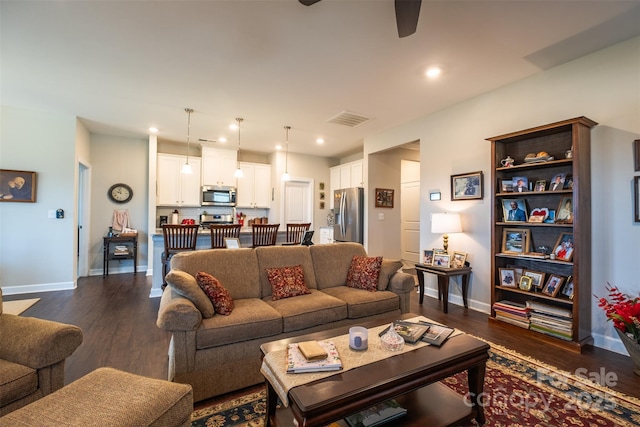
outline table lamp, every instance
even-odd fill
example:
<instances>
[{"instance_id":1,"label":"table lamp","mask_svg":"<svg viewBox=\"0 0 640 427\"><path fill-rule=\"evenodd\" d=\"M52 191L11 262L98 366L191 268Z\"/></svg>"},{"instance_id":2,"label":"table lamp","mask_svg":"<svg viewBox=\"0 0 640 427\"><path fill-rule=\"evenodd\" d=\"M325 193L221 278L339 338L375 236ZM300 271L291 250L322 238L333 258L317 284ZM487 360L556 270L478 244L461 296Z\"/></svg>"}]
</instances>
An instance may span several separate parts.
<instances>
[{"instance_id":1,"label":"table lamp","mask_svg":"<svg viewBox=\"0 0 640 427\"><path fill-rule=\"evenodd\" d=\"M435 234L443 233L443 245L444 251L448 253L448 233L457 233L462 232L460 214L454 213L432 213L432 219L431 232Z\"/></svg>"}]
</instances>

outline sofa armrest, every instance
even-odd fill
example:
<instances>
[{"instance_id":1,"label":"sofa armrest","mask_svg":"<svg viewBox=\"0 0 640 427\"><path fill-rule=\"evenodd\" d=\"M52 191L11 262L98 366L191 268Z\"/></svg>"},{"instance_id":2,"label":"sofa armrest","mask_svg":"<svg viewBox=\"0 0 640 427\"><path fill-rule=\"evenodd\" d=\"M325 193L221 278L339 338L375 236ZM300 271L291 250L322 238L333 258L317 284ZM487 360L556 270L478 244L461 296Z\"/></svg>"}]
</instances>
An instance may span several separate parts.
<instances>
[{"instance_id":1,"label":"sofa armrest","mask_svg":"<svg viewBox=\"0 0 640 427\"><path fill-rule=\"evenodd\" d=\"M0 317L0 358L6 360L38 369L59 363L69 357L82 342L83 338L82 330L76 326L37 318L23 317L3 313Z\"/></svg>"},{"instance_id":2,"label":"sofa armrest","mask_svg":"<svg viewBox=\"0 0 640 427\"><path fill-rule=\"evenodd\" d=\"M203 318L201 313L189 299L182 297L173 292L168 286L163 293L161 300L156 324L161 329L169 331L191 331L197 329Z\"/></svg>"},{"instance_id":3,"label":"sofa armrest","mask_svg":"<svg viewBox=\"0 0 640 427\"><path fill-rule=\"evenodd\" d=\"M408 293L413 291L415 287L415 283L414 276L410 274L402 272L397 272L392 276L391 276L387 290L391 291L397 294L401 294Z\"/></svg>"}]
</instances>

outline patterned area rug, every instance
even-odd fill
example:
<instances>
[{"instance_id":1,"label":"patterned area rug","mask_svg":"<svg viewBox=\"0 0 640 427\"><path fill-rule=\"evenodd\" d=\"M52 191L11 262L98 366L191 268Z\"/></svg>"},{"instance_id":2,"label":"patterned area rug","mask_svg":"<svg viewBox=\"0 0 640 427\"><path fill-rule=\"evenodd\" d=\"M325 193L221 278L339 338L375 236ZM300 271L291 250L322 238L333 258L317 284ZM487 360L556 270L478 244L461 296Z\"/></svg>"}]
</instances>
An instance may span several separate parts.
<instances>
[{"instance_id":1,"label":"patterned area rug","mask_svg":"<svg viewBox=\"0 0 640 427\"><path fill-rule=\"evenodd\" d=\"M603 376L585 372L567 373L503 347L490 343L491 347L487 368L482 403L485 409L486 426L503 427L538 426L569 426L573 427L640 426L640 400L620 393L589 379ZM265 392L260 390L195 411L192 415L192 427L259 427L263 426L266 411ZM460 373L442 382L461 395L461 399L467 398L467 379L465 373Z\"/></svg>"}]
</instances>

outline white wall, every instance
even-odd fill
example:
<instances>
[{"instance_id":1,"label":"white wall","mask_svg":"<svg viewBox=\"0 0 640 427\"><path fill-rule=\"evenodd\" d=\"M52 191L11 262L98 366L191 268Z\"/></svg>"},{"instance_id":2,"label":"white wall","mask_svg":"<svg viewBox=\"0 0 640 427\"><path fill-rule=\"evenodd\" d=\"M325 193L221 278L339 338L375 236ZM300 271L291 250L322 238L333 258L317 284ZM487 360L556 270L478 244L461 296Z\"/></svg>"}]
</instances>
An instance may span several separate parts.
<instances>
[{"instance_id":1,"label":"white wall","mask_svg":"<svg viewBox=\"0 0 640 427\"><path fill-rule=\"evenodd\" d=\"M5 294L22 293L74 288L75 275L75 252L76 232L74 214L76 209L75 188L76 165L75 160L76 117L67 114L26 110L4 106L1 111L0 168L37 172L36 203L0 203L0 284ZM47 219L48 210L64 209L65 219Z\"/></svg>"},{"instance_id":2,"label":"white wall","mask_svg":"<svg viewBox=\"0 0 640 427\"><path fill-rule=\"evenodd\" d=\"M488 313L490 302L490 199L486 194L494 183L490 182L490 144L485 138L583 115L599 123L592 131L592 248L592 293L603 296L606 283L611 282L631 294L637 294L640 274L640 224L633 222L632 189L633 170L632 157L632 140L640 138L640 38L635 38L472 99L365 140L365 155L415 140L421 140L421 250L441 246L441 236L430 234L430 213L456 210L462 214L464 234L450 235L450 248L468 253L473 272L469 295L471 307ZM479 170L485 173L485 198L480 201L450 201L450 175ZM594 298L592 305L592 334L597 346L625 352L611 325L598 307ZM442 201L434 202L428 200L429 191L442 191ZM435 295L435 281L426 283L431 294ZM459 296L459 289L454 289L454 302ZM369 226L369 234L373 233L374 224Z\"/></svg>"}]
</instances>

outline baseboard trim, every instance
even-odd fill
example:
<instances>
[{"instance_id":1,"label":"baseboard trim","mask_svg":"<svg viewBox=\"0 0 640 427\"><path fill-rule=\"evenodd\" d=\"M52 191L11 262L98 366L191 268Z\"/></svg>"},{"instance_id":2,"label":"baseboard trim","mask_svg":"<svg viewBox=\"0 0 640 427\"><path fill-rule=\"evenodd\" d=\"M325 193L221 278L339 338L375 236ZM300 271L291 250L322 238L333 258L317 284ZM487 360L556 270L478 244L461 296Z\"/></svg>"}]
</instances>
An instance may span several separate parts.
<instances>
[{"instance_id":1,"label":"baseboard trim","mask_svg":"<svg viewBox=\"0 0 640 427\"><path fill-rule=\"evenodd\" d=\"M66 290L72 290L77 287L76 283L72 282L57 282L59 283L39 284L16 286L3 286L2 291L3 295L15 295L35 293L44 292L48 292Z\"/></svg>"}]
</instances>

